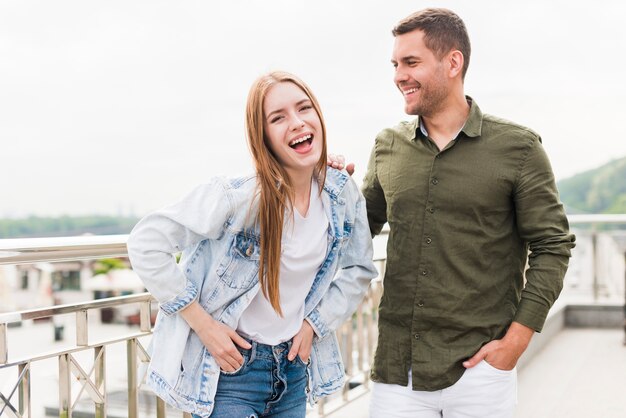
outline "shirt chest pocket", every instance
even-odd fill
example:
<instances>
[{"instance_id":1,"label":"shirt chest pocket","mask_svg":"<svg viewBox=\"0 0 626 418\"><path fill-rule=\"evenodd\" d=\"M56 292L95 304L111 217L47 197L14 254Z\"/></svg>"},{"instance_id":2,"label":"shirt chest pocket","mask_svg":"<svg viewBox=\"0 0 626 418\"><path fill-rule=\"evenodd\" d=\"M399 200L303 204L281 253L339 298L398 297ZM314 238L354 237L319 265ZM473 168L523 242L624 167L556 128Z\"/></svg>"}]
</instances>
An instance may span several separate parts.
<instances>
[{"instance_id":1,"label":"shirt chest pocket","mask_svg":"<svg viewBox=\"0 0 626 418\"><path fill-rule=\"evenodd\" d=\"M232 244L220 263L216 271L217 275L222 282L229 287L236 289L246 289L251 287L258 274L260 254L260 249L258 241L253 237L241 233L234 236Z\"/></svg>"}]
</instances>

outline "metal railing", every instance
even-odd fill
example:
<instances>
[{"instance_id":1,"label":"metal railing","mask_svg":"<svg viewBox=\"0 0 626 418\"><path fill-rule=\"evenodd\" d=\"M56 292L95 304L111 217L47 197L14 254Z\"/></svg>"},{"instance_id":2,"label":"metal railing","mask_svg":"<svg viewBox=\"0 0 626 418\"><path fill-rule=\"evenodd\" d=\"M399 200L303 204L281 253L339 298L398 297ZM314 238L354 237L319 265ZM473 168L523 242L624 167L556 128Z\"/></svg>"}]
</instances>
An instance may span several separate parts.
<instances>
[{"instance_id":1,"label":"metal railing","mask_svg":"<svg viewBox=\"0 0 626 418\"><path fill-rule=\"evenodd\" d=\"M151 303L155 301L149 293L103 299L83 303L70 304L18 312L0 314L0 369L17 368L17 381L6 395L0 392L0 417L29 418L33 416L31 405L31 363L55 358L58 360L59 400L59 417L71 418L82 393L86 392L93 402L95 418L107 417L106 363L107 349L112 344L126 343L128 418L139 418L139 388L145 377L138 373L138 363L147 363L151 359L138 338L151 335ZM318 416L322 417L334 411L367 391L370 365L377 336L377 308L382 292L382 285L380 279L373 281L369 291L356 313L336 331L346 368L346 383L338 399L327 401L324 397L316 406ZM25 264L126 256L126 235L114 236L93 236L70 238L11 239L0 240L0 264ZM9 325L31 320L53 317L73 313L76 318L76 333L74 346L68 349L38 354L24 358L10 358ZM96 342L90 341L88 315L93 310L123 306L139 303L140 313L139 331ZM88 371L77 359L76 353L93 350L93 363ZM165 404L160 398L156 398L156 417L161 418L166 416ZM73 377L81 383L78 393L73 396L71 384ZM381 278L384 272L385 259L377 259ZM12 403L12 399L17 392L17 406ZM183 417L191 417L189 413L182 413Z\"/></svg>"},{"instance_id":2,"label":"metal railing","mask_svg":"<svg viewBox=\"0 0 626 418\"><path fill-rule=\"evenodd\" d=\"M53 358L58 358L59 404L59 416L70 418L84 390L94 403L94 417L99 418L106 418L106 372L105 368L107 347L113 344L127 343L128 397L128 417L138 417L138 388L140 381L137 370L138 362L149 362L149 357L138 339L151 334L150 314L153 298L148 292L137 295L124 296L81 303L64 305L11 313L0 314L0 368L16 367L18 371L17 381L8 396L0 393L0 416L7 416L13 418L32 417L31 398L31 383L30 372L32 363ZM9 349L7 328L9 324L13 324L28 320L34 320L72 313L76 315L76 334L74 347L67 349L39 354L25 358L8 359ZM131 304L140 304L140 320L139 331L98 342L90 341L88 314L92 310L122 306ZM76 353L93 350L93 364L88 372L78 360ZM73 377L81 383L77 396L72 396L72 385ZM11 399L18 390L18 407L12 404ZM157 398L157 405L163 402Z\"/></svg>"}]
</instances>

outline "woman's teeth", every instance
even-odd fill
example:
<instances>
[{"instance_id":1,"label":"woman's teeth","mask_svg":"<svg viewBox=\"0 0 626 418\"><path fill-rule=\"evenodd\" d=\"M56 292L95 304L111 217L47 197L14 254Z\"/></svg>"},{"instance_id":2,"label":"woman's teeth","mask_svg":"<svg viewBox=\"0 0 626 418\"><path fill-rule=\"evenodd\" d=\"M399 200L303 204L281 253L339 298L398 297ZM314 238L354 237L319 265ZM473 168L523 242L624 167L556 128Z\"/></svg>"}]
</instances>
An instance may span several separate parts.
<instances>
[{"instance_id":1,"label":"woman's teeth","mask_svg":"<svg viewBox=\"0 0 626 418\"><path fill-rule=\"evenodd\" d=\"M305 141L310 140L312 139L312 135L310 134L293 140L289 143L289 146L292 147L296 146L296 145Z\"/></svg>"}]
</instances>

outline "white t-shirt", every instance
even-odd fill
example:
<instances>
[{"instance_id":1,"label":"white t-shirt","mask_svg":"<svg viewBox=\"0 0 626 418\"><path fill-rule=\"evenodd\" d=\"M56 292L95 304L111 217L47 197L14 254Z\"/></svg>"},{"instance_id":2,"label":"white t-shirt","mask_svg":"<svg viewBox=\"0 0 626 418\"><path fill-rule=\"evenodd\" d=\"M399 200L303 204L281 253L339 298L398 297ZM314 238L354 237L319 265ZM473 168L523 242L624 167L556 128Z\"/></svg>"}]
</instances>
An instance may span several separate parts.
<instances>
[{"instance_id":1,"label":"white t-shirt","mask_svg":"<svg viewBox=\"0 0 626 418\"><path fill-rule=\"evenodd\" d=\"M276 312L260 290L240 318L237 329L238 333L262 344L275 345L289 340L299 331L304 319L304 303L315 277L325 258L328 244L328 229L329 223L319 193L317 182L313 181L311 187L310 203L306 218L299 214L297 210L293 209L293 223L291 216L285 216L281 243L282 251L280 261L279 282L280 304L283 315L282 319Z\"/></svg>"}]
</instances>

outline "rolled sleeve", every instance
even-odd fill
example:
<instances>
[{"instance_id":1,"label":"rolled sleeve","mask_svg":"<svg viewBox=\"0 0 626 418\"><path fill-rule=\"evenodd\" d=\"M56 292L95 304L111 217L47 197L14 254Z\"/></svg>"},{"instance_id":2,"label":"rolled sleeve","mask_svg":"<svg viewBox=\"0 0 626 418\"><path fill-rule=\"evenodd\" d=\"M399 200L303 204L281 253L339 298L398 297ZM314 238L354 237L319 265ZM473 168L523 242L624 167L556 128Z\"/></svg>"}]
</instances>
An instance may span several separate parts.
<instances>
[{"instance_id":1,"label":"rolled sleeve","mask_svg":"<svg viewBox=\"0 0 626 418\"><path fill-rule=\"evenodd\" d=\"M542 328L548 311L561 292L564 278L576 237L569 233L569 225L562 205L559 199L553 174L548 158L538 138L531 142L525 161L521 168L515 198L517 224L520 236L527 244L530 252L528 261L529 267L526 273L526 282L514 320L539 332Z\"/></svg>"},{"instance_id":2,"label":"rolled sleeve","mask_svg":"<svg viewBox=\"0 0 626 418\"><path fill-rule=\"evenodd\" d=\"M193 302L197 297L198 289L191 281L187 281L187 285L183 291L170 300L160 303L160 308L166 315L170 315L174 314L183 309Z\"/></svg>"}]
</instances>

